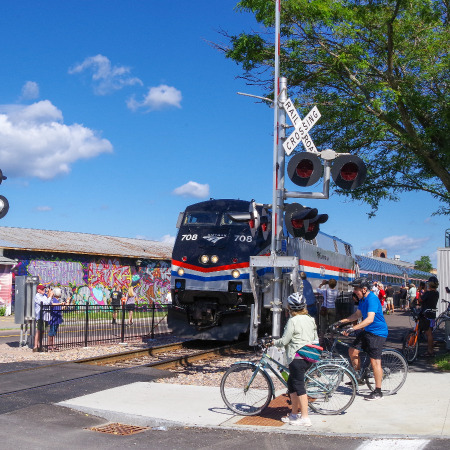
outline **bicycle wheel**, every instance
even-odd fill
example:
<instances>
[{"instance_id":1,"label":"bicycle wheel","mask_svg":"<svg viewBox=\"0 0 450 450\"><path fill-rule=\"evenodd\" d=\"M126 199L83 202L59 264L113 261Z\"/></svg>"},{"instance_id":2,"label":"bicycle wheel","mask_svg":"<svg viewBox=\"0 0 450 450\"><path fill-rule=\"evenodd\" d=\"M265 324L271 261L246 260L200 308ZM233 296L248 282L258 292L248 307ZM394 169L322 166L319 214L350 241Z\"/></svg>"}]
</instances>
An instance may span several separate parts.
<instances>
[{"instance_id":1,"label":"bicycle wheel","mask_svg":"<svg viewBox=\"0 0 450 450\"><path fill-rule=\"evenodd\" d=\"M404 356L396 350L390 349L386 349L382 351L381 363L383 372L382 379L382 391L384 395L391 395L396 393L403 385L406 379L408 370L408 365ZM370 390L375 390L375 381L371 367L367 372L365 381Z\"/></svg>"},{"instance_id":2,"label":"bicycle wheel","mask_svg":"<svg viewBox=\"0 0 450 450\"><path fill-rule=\"evenodd\" d=\"M412 363L416 359L418 352L419 343L418 342L418 337L414 331L409 331L405 336L403 341L402 352L408 363Z\"/></svg>"},{"instance_id":3,"label":"bicycle wheel","mask_svg":"<svg viewBox=\"0 0 450 450\"><path fill-rule=\"evenodd\" d=\"M221 396L227 407L237 414L244 415L255 415L261 412L270 403L272 396L272 385L266 373L260 370L257 370L255 365L248 363L238 363L230 367L226 372L222 378L220 388Z\"/></svg>"},{"instance_id":4,"label":"bicycle wheel","mask_svg":"<svg viewBox=\"0 0 450 450\"><path fill-rule=\"evenodd\" d=\"M343 366L331 364L322 363L313 367L305 374L305 384L310 408L317 413L327 415L334 415L339 414L346 410L354 401L356 393L356 384L354 379L349 370Z\"/></svg>"}]
</instances>

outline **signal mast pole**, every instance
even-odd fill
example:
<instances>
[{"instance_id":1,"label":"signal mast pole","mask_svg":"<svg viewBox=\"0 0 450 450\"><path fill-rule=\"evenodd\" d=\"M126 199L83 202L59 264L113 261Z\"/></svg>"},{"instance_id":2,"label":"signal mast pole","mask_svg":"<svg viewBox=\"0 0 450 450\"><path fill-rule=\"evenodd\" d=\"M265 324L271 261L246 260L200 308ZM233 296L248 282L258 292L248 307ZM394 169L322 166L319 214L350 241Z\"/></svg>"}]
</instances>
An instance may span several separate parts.
<instances>
[{"instance_id":1,"label":"signal mast pole","mask_svg":"<svg viewBox=\"0 0 450 450\"><path fill-rule=\"evenodd\" d=\"M273 157L273 178L272 225L271 256L274 258L282 252L283 227L284 193L285 156L282 141L285 136L286 113L279 105L283 103L287 98L287 78L280 78L280 70L279 66L280 54L280 22L281 0L276 0L275 7L275 56L274 79L274 134ZM282 294L282 267L274 267L274 282L272 312L272 336L279 337L281 332Z\"/></svg>"}]
</instances>

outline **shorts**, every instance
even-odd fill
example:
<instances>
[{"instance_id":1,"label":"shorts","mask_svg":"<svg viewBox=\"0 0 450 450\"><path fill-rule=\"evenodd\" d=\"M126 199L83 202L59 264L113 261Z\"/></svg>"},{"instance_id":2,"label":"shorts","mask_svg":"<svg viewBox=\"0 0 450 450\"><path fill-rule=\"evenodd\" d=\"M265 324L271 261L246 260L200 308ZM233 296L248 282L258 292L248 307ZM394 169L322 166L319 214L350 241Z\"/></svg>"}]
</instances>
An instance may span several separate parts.
<instances>
[{"instance_id":1,"label":"shorts","mask_svg":"<svg viewBox=\"0 0 450 450\"><path fill-rule=\"evenodd\" d=\"M427 331L431 328L432 330L435 326L435 323L436 319L434 318L428 318L422 315L420 315L419 318L419 326L420 330L425 332Z\"/></svg>"},{"instance_id":2,"label":"shorts","mask_svg":"<svg viewBox=\"0 0 450 450\"><path fill-rule=\"evenodd\" d=\"M36 328L37 330L42 332L48 326L48 322L43 320L44 319L37 319L36 322Z\"/></svg>"},{"instance_id":3,"label":"shorts","mask_svg":"<svg viewBox=\"0 0 450 450\"><path fill-rule=\"evenodd\" d=\"M304 379L305 377L305 372L311 367L312 363L300 358L295 358L289 365L289 371L290 373L287 381L288 389L288 393L297 393L297 395L305 395L306 391Z\"/></svg>"},{"instance_id":4,"label":"shorts","mask_svg":"<svg viewBox=\"0 0 450 450\"><path fill-rule=\"evenodd\" d=\"M53 337L55 337L57 333L58 327L59 329L59 324L50 324L49 333L48 331L48 336Z\"/></svg>"},{"instance_id":5,"label":"shorts","mask_svg":"<svg viewBox=\"0 0 450 450\"><path fill-rule=\"evenodd\" d=\"M381 359L382 350L384 346L386 339L385 337L379 336L364 330L356 337L352 344L353 347L361 346L362 350L367 353L370 358L375 359Z\"/></svg>"},{"instance_id":6,"label":"shorts","mask_svg":"<svg viewBox=\"0 0 450 450\"><path fill-rule=\"evenodd\" d=\"M392 305L394 304L394 300L393 297L387 297L386 300L386 305Z\"/></svg>"},{"instance_id":7,"label":"shorts","mask_svg":"<svg viewBox=\"0 0 450 450\"><path fill-rule=\"evenodd\" d=\"M113 304L111 305L114 311L120 310L121 309L121 305L119 304Z\"/></svg>"},{"instance_id":8,"label":"shorts","mask_svg":"<svg viewBox=\"0 0 450 450\"><path fill-rule=\"evenodd\" d=\"M134 311L135 309L135 304L126 304L126 310L129 311Z\"/></svg>"}]
</instances>

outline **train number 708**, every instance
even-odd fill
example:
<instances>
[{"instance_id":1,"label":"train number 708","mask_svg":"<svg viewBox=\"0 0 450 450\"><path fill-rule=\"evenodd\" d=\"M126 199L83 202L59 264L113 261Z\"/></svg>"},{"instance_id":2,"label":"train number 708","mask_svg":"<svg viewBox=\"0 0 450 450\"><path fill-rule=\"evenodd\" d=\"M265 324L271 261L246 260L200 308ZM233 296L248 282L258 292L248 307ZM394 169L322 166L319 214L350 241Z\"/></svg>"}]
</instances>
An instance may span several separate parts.
<instances>
[{"instance_id":1,"label":"train number 708","mask_svg":"<svg viewBox=\"0 0 450 450\"><path fill-rule=\"evenodd\" d=\"M252 242L252 236L250 235L247 236L243 235L235 235L235 242L239 241L240 242Z\"/></svg>"}]
</instances>

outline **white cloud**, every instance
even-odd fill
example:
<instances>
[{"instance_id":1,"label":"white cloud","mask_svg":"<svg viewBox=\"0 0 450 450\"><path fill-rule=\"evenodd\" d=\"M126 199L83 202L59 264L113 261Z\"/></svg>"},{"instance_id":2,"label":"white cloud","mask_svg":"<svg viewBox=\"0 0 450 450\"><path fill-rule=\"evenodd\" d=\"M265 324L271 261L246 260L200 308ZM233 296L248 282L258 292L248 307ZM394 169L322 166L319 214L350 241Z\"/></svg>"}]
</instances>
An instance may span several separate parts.
<instances>
[{"instance_id":1,"label":"white cloud","mask_svg":"<svg viewBox=\"0 0 450 450\"><path fill-rule=\"evenodd\" d=\"M70 68L68 72L70 74L78 74L87 71L92 72L92 79L94 86L94 92L99 95L105 95L117 90L119 90L126 86L137 85L135 84L142 85L142 81L139 78L130 76L130 68L125 66L113 66L110 60L105 56L99 54L95 56L88 57L81 63Z\"/></svg>"},{"instance_id":2,"label":"white cloud","mask_svg":"<svg viewBox=\"0 0 450 450\"><path fill-rule=\"evenodd\" d=\"M64 125L62 112L49 101L45 100L28 106L16 105L0 105L0 158L3 172L9 176L27 177L32 176L44 179L51 179L58 175L70 172L70 165L80 159L89 159L97 156L102 153L112 152L113 148L109 140L100 138L96 132L79 124Z\"/></svg>"},{"instance_id":3,"label":"white cloud","mask_svg":"<svg viewBox=\"0 0 450 450\"><path fill-rule=\"evenodd\" d=\"M37 83L32 81L27 81L22 88L21 98L27 100L31 100L35 99L39 97L39 87Z\"/></svg>"},{"instance_id":4,"label":"white cloud","mask_svg":"<svg viewBox=\"0 0 450 450\"><path fill-rule=\"evenodd\" d=\"M392 236L384 238L378 241L373 242L370 248L374 249L377 248L386 249L391 253L403 255L404 254L409 254L422 247L426 242L430 240L430 237L420 238L413 238L406 235L402 235L398 236Z\"/></svg>"},{"instance_id":5,"label":"white cloud","mask_svg":"<svg viewBox=\"0 0 450 450\"><path fill-rule=\"evenodd\" d=\"M159 240L163 243L168 244L173 246L175 242L176 237L174 236L169 235L165 235Z\"/></svg>"},{"instance_id":6,"label":"white cloud","mask_svg":"<svg viewBox=\"0 0 450 450\"><path fill-rule=\"evenodd\" d=\"M137 101L133 95L127 102L128 108L134 111L141 108L146 109L149 111L162 109L166 107L174 107L181 108L182 93L174 87L163 85L159 86L149 88L148 93L146 94L141 102Z\"/></svg>"},{"instance_id":7,"label":"white cloud","mask_svg":"<svg viewBox=\"0 0 450 450\"><path fill-rule=\"evenodd\" d=\"M53 209L49 206L40 206L36 207L36 210L42 212L52 211L51 210Z\"/></svg>"},{"instance_id":8,"label":"white cloud","mask_svg":"<svg viewBox=\"0 0 450 450\"><path fill-rule=\"evenodd\" d=\"M181 196L188 197L204 198L209 197L209 184L200 184L193 181L189 181L189 182L181 186L174 189L173 194Z\"/></svg>"}]
</instances>

